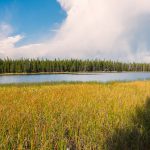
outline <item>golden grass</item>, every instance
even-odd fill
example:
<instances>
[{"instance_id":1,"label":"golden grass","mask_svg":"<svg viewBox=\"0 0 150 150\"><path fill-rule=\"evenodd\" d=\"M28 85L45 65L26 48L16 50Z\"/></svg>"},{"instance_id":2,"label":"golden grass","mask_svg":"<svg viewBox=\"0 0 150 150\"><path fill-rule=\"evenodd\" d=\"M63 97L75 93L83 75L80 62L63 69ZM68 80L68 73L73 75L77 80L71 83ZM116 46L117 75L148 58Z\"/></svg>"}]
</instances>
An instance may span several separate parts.
<instances>
[{"instance_id":1,"label":"golden grass","mask_svg":"<svg viewBox=\"0 0 150 150\"><path fill-rule=\"evenodd\" d=\"M136 141L131 142L130 135L127 131L132 131L136 128L141 134L132 134L141 137L145 130L144 122L140 127L140 124L137 120L137 110L141 109L141 115L145 107L146 101L150 95L150 81L141 81L137 82L113 83L106 84L92 83L72 83L68 84L62 83L61 84L19 85L0 86L0 149L4 150L19 149L33 149L31 150L39 149L43 150L52 149L64 150L68 148L80 150L101 149L120 149L123 143L127 148L135 143ZM126 143L129 139L130 144ZM125 138L129 135L129 138Z\"/></svg>"}]
</instances>

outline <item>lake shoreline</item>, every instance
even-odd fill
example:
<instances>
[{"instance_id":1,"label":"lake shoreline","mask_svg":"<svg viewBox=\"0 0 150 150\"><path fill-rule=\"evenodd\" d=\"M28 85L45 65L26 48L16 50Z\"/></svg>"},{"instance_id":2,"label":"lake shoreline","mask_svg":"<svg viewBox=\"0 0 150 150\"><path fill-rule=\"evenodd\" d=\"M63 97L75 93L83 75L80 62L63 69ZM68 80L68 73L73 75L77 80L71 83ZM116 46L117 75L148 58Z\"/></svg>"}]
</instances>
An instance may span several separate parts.
<instances>
[{"instance_id":1,"label":"lake shoreline","mask_svg":"<svg viewBox=\"0 0 150 150\"><path fill-rule=\"evenodd\" d=\"M31 86L45 86L60 85L82 85L80 84L85 85L109 85L122 83L123 84L128 83L126 84L131 83L150 83L150 80L136 80L130 81L126 80L122 81L117 81L113 80L115 81L102 82L94 81L88 81L84 82L80 81L58 81L42 82L26 82L10 83L0 83L0 87L5 87L5 86L7 87L12 86L16 87Z\"/></svg>"},{"instance_id":2,"label":"lake shoreline","mask_svg":"<svg viewBox=\"0 0 150 150\"><path fill-rule=\"evenodd\" d=\"M120 72L114 71L108 71L110 72L106 71L96 71L92 72L46 72L32 73L0 73L0 76L10 76L15 75L13 76L17 75L15 76L20 75L58 75L56 74L60 75L63 74L61 75L65 74L78 75L92 75L100 73L150 73L150 72L146 72L145 70L144 72L138 71L140 72L136 71L137 72L133 71L129 72L130 71L124 71Z\"/></svg>"},{"instance_id":3,"label":"lake shoreline","mask_svg":"<svg viewBox=\"0 0 150 150\"><path fill-rule=\"evenodd\" d=\"M74 75L72 74L79 75L83 75L81 74L86 75L90 75L91 73L91 75L99 73L120 73L122 72L111 71L113 72L108 72L104 71L106 72L102 71L104 72L100 71L96 72L97 71L93 72L46 72L32 73L4 73L0 74L0 76L4 76L15 75L55 75L59 74L57 75L64 74L69 74Z\"/></svg>"}]
</instances>

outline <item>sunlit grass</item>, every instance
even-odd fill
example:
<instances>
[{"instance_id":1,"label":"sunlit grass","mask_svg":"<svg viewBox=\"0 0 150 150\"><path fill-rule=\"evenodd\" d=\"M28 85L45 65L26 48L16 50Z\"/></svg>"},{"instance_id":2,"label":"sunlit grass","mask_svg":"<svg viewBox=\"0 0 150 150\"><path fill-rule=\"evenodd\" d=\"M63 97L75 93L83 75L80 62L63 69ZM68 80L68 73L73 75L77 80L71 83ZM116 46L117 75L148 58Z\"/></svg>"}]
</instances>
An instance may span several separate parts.
<instances>
[{"instance_id":1,"label":"sunlit grass","mask_svg":"<svg viewBox=\"0 0 150 150\"><path fill-rule=\"evenodd\" d=\"M146 100L150 95L150 81L138 81L140 82L112 83L103 84L95 83L72 83L68 84L64 83L54 84L48 84L10 85L4 85L0 86L0 149L4 150L15 149L39 149L43 150L50 149L67 149L67 148L80 150L81 149L89 150L92 149L108 149L109 145L114 141L113 137L118 129L133 129L135 126L133 119L137 112L137 108L144 109ZM144 130L141 126L138 130ZM121 136L117 138L121 138Z\"/></svg>"}]
</instances>

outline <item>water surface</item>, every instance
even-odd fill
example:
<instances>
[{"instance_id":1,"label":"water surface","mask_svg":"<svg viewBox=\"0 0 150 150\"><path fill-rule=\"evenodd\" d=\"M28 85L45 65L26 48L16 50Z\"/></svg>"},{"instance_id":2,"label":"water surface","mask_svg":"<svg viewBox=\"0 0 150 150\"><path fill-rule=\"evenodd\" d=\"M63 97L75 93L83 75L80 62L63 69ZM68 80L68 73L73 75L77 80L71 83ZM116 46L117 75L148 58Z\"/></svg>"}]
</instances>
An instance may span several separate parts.
<instances>
[{"instance_id":1,"label":"water surface","mask_svg":"<svg viewBox=\"0 0 150 150\"><path fill-rule=\"evenodd\" d=\"M131 72L133 73L101 73L83 74L54 74L36 75L10 75L0 76L0 84L9 83L30 83L35 82L33 83L44 82L55 82L68 81L66 82L73 81L89 82L92 81L102 82L119 81L127 81L142 80L146 80L150 79L150 73L141 72L135 73Z\"/></svg>"}]
</instances>

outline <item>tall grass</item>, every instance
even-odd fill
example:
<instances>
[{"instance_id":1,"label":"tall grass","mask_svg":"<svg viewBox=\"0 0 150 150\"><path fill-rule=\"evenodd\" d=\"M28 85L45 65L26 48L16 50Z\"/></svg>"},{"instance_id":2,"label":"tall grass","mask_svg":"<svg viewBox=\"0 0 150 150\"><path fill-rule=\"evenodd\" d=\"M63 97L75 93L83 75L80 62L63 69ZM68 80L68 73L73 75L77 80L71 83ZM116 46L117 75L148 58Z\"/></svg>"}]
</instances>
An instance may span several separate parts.
<instances>
[{"instance_id":1,"label":"tall grass","mask_svg":"<svg viewBox=\"0 0 150 150\"><path fill-rule=\"evenodd\" d=\"M48 150L54 149L59 150L67 149L76 150L113 149L137 149L144 144L149 148L149 132L150 125L144 123L150 121L149 108L146 104L150 95L150 81L138 81L140 82L114 83L105 84L93 83L79 83L75 84L73 83L67 84L63 83L59 84L19 85L7 85L0 86L0 149L5 150L26 149L37 150L35 149ZM142 140L148 142L142 144Z\"/></svg>"}]
</instances>

